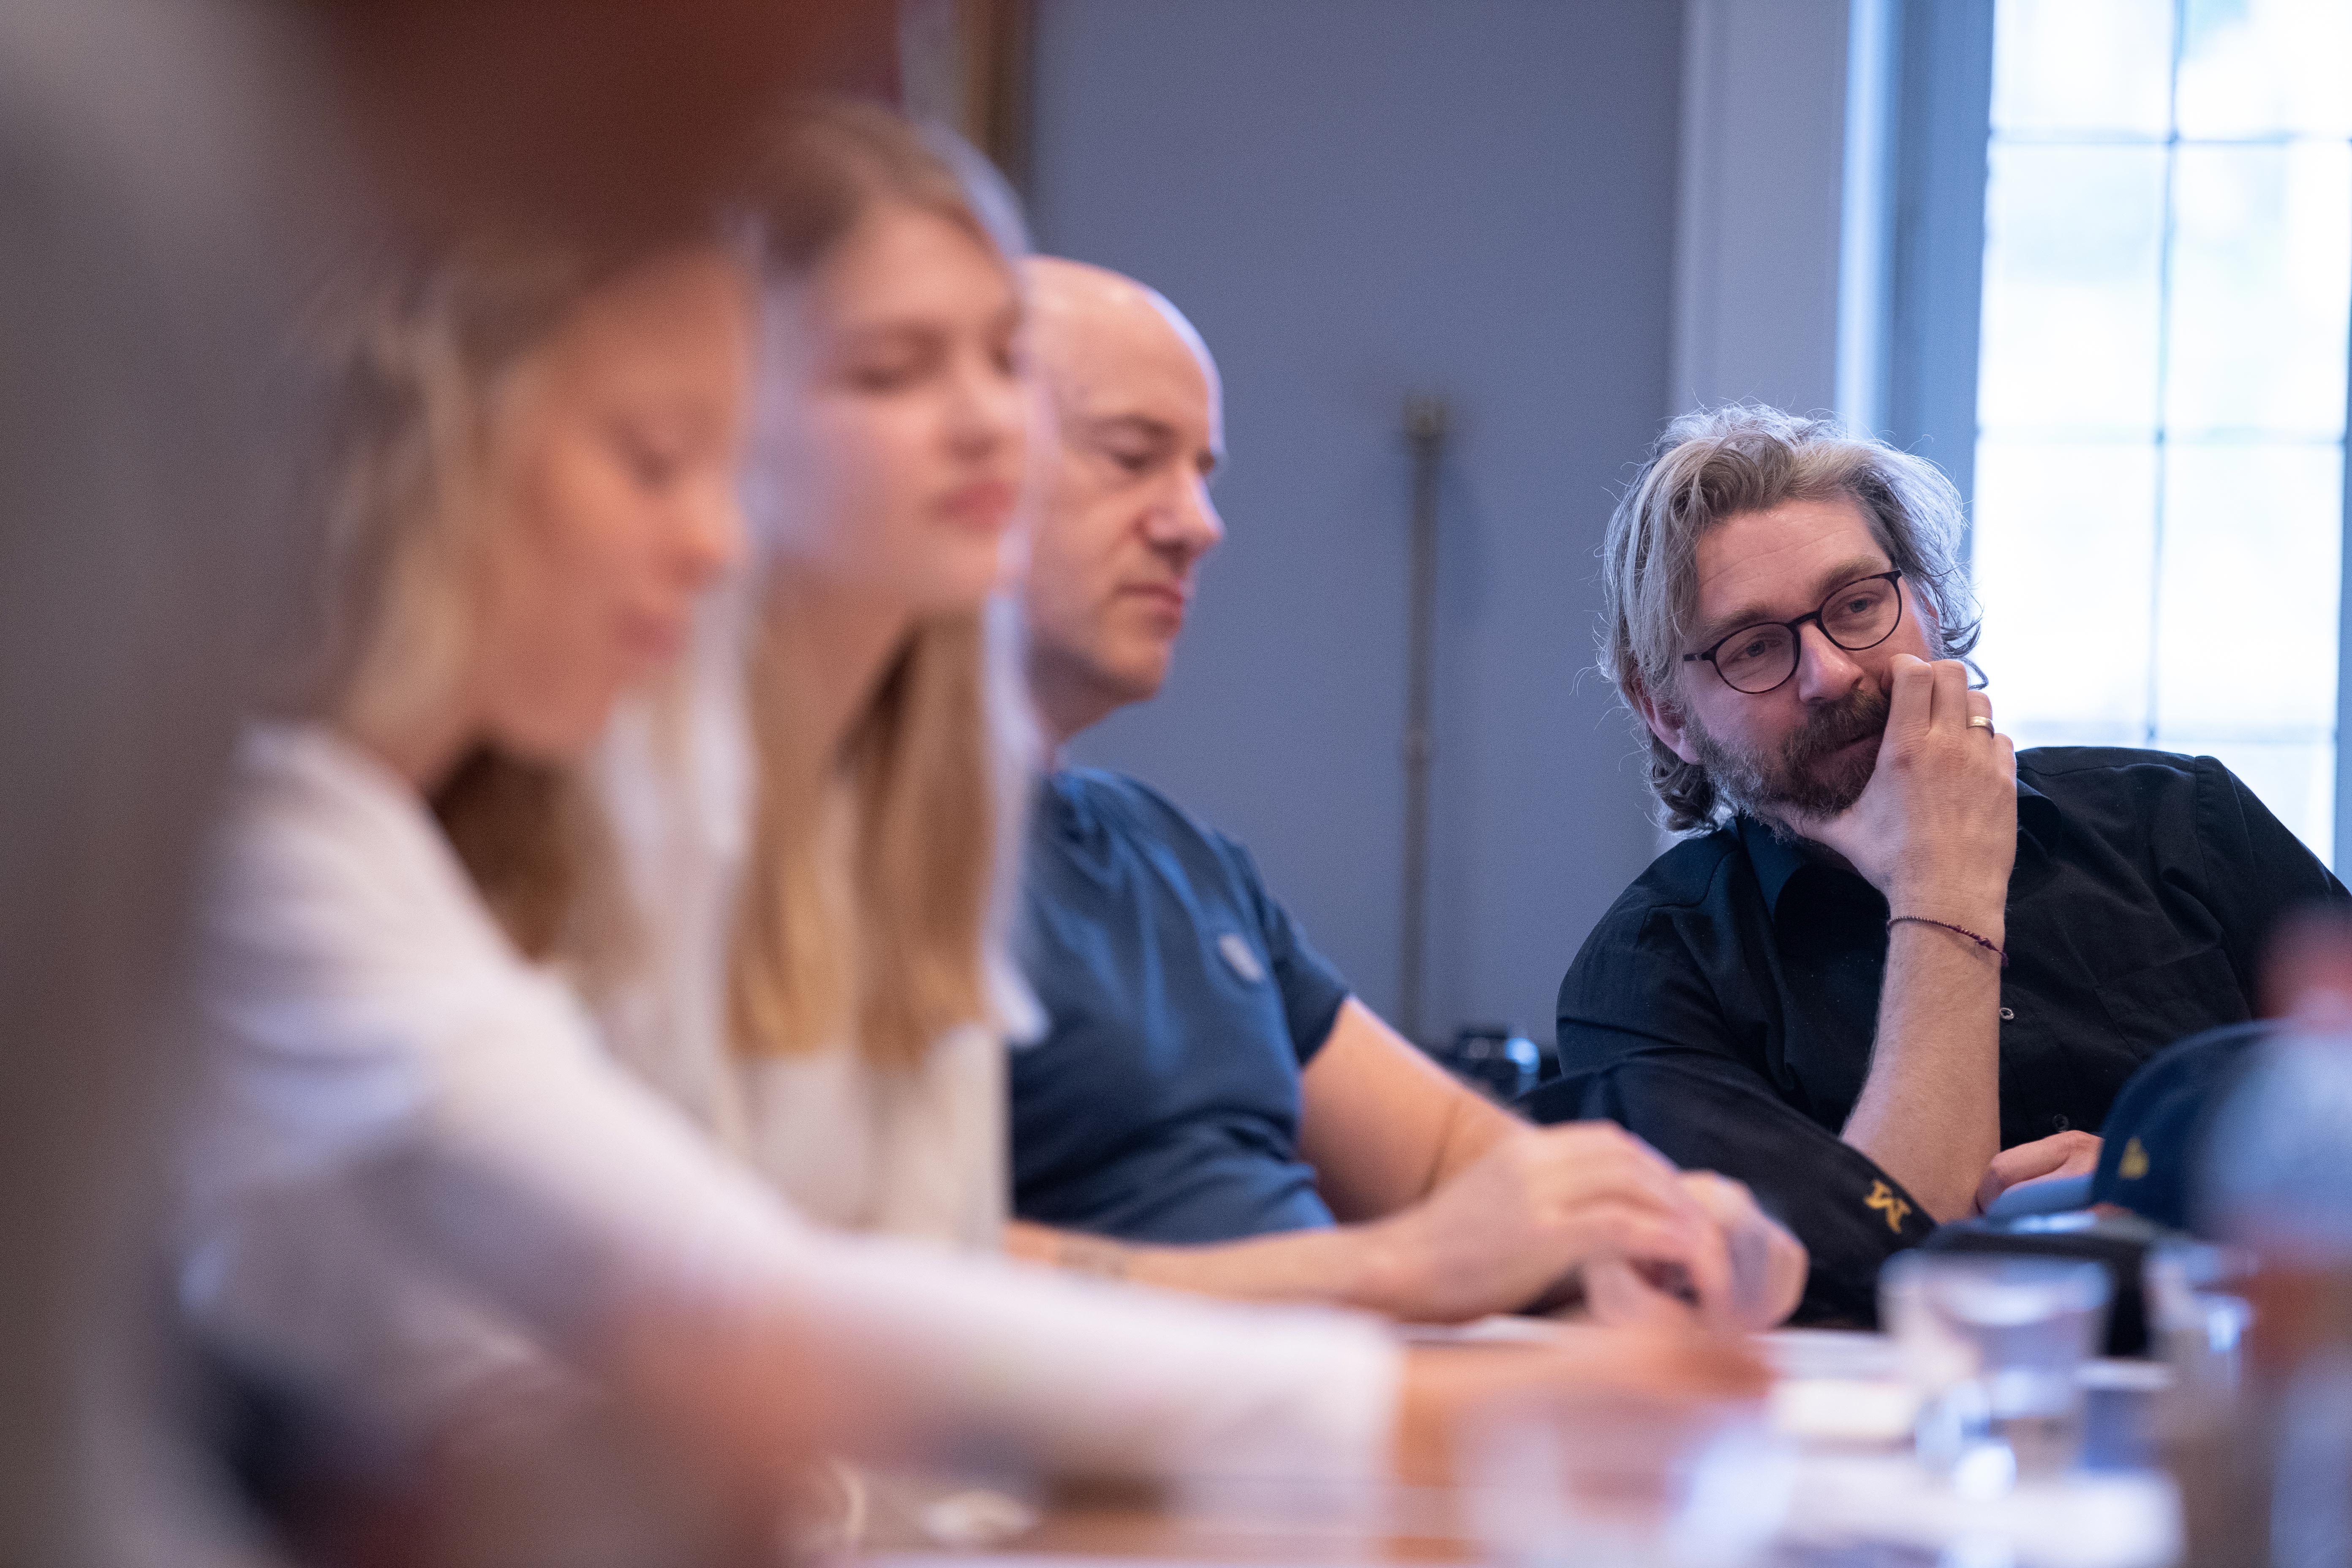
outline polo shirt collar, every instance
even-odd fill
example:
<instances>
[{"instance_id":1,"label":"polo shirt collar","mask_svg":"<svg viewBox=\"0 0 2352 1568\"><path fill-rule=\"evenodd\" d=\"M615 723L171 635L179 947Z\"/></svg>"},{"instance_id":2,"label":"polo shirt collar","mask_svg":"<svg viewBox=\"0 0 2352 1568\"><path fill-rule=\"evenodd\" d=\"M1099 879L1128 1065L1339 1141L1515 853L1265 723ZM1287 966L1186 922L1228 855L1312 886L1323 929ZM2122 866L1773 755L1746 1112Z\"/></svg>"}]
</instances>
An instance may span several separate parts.
<instances>
[{"instance_id":1,"label":"polo shirt collar","mask_svg":"<svg viewBox=\"0 0 2352 1568\"><path fill-rule=\"evenodd\" d=\"M1042 826L1049 826L1066 838L1079 841L1094 829L1094 815L1086 803L1081 784L1066 768L1047 773L1039 794L1041 798L1033 818Z\"/></svg>"},{"instance_id":2,"label":"polo shirt collar","mask_svg":"<svg viewBox=\"0 0 2352 1568\"><path fill-rule=\"evenodd\" d=\"M1799 845L1784 840L1761 822L1742 813L1735 817L1730 829L1737 833L1756 873L1769 912L1776 917L1782 892L1800 871L1811 868L1828 869L1809 857ZM2021 777L2016 783L2020 832L2043 841L2055 835L2061 819L2057 805Z\"/></svg>"}]
</instances>

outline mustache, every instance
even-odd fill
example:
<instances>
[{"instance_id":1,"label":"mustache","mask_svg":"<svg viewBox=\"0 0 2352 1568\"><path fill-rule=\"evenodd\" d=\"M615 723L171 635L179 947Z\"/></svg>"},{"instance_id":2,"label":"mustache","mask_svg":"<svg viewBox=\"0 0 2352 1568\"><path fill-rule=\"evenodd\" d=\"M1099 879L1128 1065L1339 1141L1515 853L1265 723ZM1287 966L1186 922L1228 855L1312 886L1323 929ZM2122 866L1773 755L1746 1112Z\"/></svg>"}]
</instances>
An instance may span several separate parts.
<instances>
[{"instance_id":1,"label":"mustache","mask_svg":"<svg viewBox=\"0 0 2352 1568\"><path fill-rule=\"evenodd\" d=\"M1785 764L1799 770L1858 741L1876 738L1884 734L1889 710L1887 696L1874 686L1865 685L1837 703L1818 709L1809 715L1801 727L1787 740L1782 750Z\"/></svg>"}]
</instances>

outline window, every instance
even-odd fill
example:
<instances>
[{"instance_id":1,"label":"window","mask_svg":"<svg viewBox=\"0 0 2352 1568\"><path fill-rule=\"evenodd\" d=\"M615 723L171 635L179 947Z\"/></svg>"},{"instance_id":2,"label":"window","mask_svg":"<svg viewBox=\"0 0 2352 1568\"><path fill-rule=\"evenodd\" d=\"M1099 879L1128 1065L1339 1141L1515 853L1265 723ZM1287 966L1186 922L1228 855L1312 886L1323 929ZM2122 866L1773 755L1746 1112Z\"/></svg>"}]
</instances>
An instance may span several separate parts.
<instances>
[{"instance_id":1,"label":"window","mask_svg":"<svg viewBox=\"0 0 2352 1568\"><path fill-rule=\"evenodd\" d=\"M2347 365L2352 363L2352 0L1999 0L1994 15L1973 475L1975 576L1988 612L1982 656L2001 723L2019 742L2146 746L2219 756L2325 859L2335 850Z\"/></svg>"}]
</instances>

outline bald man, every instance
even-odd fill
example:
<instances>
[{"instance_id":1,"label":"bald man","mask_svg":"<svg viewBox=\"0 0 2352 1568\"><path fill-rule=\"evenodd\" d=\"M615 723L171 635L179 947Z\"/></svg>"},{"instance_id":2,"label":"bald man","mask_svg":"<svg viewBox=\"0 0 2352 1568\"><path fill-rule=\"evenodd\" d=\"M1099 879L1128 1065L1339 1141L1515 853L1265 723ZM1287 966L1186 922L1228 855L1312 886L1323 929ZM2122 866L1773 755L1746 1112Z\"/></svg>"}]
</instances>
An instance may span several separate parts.
<instances>
[{"instance_id":1,"label":"bald man","mask_svg":"<svg viewBox=\"0 0 2352 1568\"><path fill-rule=\"evenodd\" d=\"M1052 1023L1045 1040L1013 1056L1016 1255L1154 1284L1244 1299L1336 1302L1433 1322L1581 1300L1612 1321L1693 1311L1721 1323L1763 1328L1787 1315L1804 1283L1803 1250L1734 1183L1676 1170L1614 1125L1533 1128L1453 1080L1367 1009L1264 885L1247 851L1135 779L1058 764L1066 742L1121 707L1152 699L1164 680L1202 560L1224 531L1207 489L1223 452L1221 394L1214 363L1194 329L1161 297L1128 278L1068 261L1031 262L1036 351L1059 417L1025 589L1032 693L1055 755L1028 842L1021 957Z\"/></svg>"}]
</instances>

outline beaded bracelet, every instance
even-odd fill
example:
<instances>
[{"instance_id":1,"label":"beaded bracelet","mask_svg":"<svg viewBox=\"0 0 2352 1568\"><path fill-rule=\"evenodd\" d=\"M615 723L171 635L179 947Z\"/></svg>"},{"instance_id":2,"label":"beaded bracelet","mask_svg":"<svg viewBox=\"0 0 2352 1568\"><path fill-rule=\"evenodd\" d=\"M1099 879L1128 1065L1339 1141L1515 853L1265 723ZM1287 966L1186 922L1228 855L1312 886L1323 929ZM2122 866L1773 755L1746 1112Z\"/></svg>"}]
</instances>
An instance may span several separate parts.
<instances>
[{"instance_id":1,"label":"beaded bracelet","mask_svg":"<svg viewBox=\"0 0 2352 1568\"><path fill-rule=\"evenodd\" d=\"M1960 926L1927 917L1899 915L1891 917L1886 923L1889 931L1896 924L1906 922L1932 926L1961 935L1997 957L2001 968L2007 968L2009 961L2005 949L1981 935Z\"/></svg>"}]
</instances>

